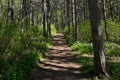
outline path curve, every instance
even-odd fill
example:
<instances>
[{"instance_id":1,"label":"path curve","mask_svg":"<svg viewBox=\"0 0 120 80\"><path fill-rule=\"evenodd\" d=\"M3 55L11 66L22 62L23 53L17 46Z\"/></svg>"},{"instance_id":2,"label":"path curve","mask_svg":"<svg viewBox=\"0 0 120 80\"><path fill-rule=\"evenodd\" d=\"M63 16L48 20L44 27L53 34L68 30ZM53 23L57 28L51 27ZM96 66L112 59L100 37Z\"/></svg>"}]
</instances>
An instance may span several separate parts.
<instances>
[{"instance_id":1,"label":"path curve","mask_svg":"<svg viewBox=\"0 0 120 80\"><path fill-rule=\"evenodd\" d=\"M37 66L36 68L35 66L35 70L34 68L32 72L31 72L29 77L28 80L88 80L89 76L85 74L83 74L80 67L82 67L76 63L78 56L79 55L74 54L69 46L67 45L65 40L63 34L59 33L55 35L54 38L54 42L53 40L52 44L49 49L48 52L45 53L45 57Z\"/></svg>"}]
</instances>

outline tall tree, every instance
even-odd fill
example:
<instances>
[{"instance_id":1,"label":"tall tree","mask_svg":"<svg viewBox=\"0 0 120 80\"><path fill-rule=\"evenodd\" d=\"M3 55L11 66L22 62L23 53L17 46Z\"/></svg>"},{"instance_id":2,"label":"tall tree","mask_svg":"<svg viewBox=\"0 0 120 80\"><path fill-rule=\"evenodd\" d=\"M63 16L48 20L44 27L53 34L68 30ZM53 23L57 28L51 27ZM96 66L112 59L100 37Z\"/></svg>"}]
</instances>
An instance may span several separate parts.
<instances>
[{"instance_id":1,"label":"tall tree","mask_svg":"<svg viewBox=\"0 0 120 80\"><path fill-rule=\"evenodd\" d=\"M107 19L106 6L106 0L102 0L102 4L103 14L104 19L105 29L106 36L107 42L109 40L108 29Z\"/></svg>"},{"instance_id":2,"label":"tall tree","mask_svg":"<svg viewBox=\"0 0 120 80\"><path fill-rule=\"evenodd\" d=\"M74 37L76 42L78 39L78 35L77 37L78 33L77 21L77 17L76 4L76 0L72 0L73 10L73 26L74 30L73 28L74 32Z\"/></svg>"},{"instance_id":3,"label":"tall tree","mask_svg":"<svg viewBox=\"0 0 120 80\"><path fill-rule=\"evenodd\" d=\"M51 17L50 5L50 0L46 0L47 10L47 32L49 37L51 37L51 25L50 27L51 23L51 19L50 15Z\"/></svg>"},{"instance_id":4,"label":"tall tree","mask_svg":"<svg viewBox=\"0 0 120 80\"><path fill-rule=\"evenodd\" d=\"M103 42L102 33L102 29L100 19L101 21L100 16L100 12L98 6L98 0L88 0L89 9L89 13L91 26L92 35L93 43L94 57L94 61L95 75L102 79L110 77L109 71L107 66L106 57L104 51Z\"/></svg>"},{"instance_id":5,"label":"tall tree","mask_svg":"<svg viewBox=\"0 0 120 80\"><path fill-rule=\"evenodd\" d=\"M26 0L21 0L21 11L22 9L21 14L22 18L21 21L22 33L24 30L25 24L25 20L26 8L25 10L26 6Z\"/></svg>"},{"instance_id":6,"label":"tall tree","mask_svg":"<svg viewBox=\"0 0 120 80\"><path fill-rule=\"evenodd\" d=\"M43 12L42 10L43 14L43 36L46 37L47 37L46 24L46 14L47 10L46 5L46 0L42 0L43 6Z\"/></svg>"},{"instance_id":7,"label":"tall tree","mask_svg":"<svg viewBox=\"0 0 120 80\"><path fill-rule=\"evenodd\" d=\"M70 34L70 0L66 0L66 10L67 14L66 12L67 16L66 15L67 18L67 24L68 30L68 34Z\"/></svg>"},{"instance_id":8,"label":"tall tree","mask_svg":"<svg viewBox=\"0 0 120 80\"><path fill-rule=\"evenodd\" d=\"M30 0L30 22L33 27L34 25L34 9L32 0Z\"/></svg>"},{"instance_id":9,"label":"tall tree","mask_svg":"<svg viewBox=\"0 0 120 80\"><path fill-rule=\"evenodd\" d=\"M13 8L14 4L14 0L8 0L8 9L7 22L9 23L13 22L14 18L14 12Z\"/></svg>"},{"instance_id":10,"label":"tall tree","mask_svg":"<svg viewBox=\"0 0 120 80\"><path fill-rule=\"evenodd\" d=\"M110 0L109 1L110 12L108 13L110 13L110 17L113 17L113 4L112 6L113 2L114 1Z\"/></svg>"}]
</instances>

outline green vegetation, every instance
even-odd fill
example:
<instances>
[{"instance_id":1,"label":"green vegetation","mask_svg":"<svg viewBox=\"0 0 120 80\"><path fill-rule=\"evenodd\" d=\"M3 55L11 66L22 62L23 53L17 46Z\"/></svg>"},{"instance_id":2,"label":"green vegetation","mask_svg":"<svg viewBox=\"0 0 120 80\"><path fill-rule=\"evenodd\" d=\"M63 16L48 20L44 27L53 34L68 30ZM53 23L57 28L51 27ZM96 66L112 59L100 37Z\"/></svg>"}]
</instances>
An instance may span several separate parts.
<instances>
[{"instance_id":1,"label":"green vegetation","mask_svg":"<svg viewBox=\"0 0 120 80\"><path fill-rule=\"evenodd\" d=\"M111 62L113 63L109 63L109 66L112 73L112 79L110 80L120 80L120 63L115 63Z\"/></svg>"},{"instance_id":2,"label":"green vegetation","mask_svg":"<svg viewBox=\"0 0 120 80\"><path fill-rule=\"evenodd\" d=\"M73 49L73 50L79 52L81 54L86 54L93 55L93 50L92 43L85 43L77 42L75 43L70 47ZM105 42L105 51L107 56L120 56L120 45L116 44L117 43Z\"/></svg>"},{"instance_id":3,"label":"green vegetation","mask_svg":"<svg viewBox=\"0 0 120 80\"><path fill-rule=\"evenodd\" d=\"M78 40L76 43L74 40L73 35L66 34L68 33L68 30L66 26L65 31L66 32L64 32L66 40L67 40L67 42L71 47L73 51L77 52L80 56L80 58L78 60L78 64L82 65L83 72L86 73L93 74L94 70L93 72L94 69L93 64L93 58L91 57L89 57L89 55L93 55L92 39L91 34L90 24L88 20L84 21L79 24L79 29L78 27L79 32L78 36ZM120 55L120 31L119 33L120 28L119 26L120 24L117 19L114 19L114 20L110 18L106 21L108 22L109 36L109 41L106 41L105 31L104 28L104 24L102 20L101 23L102 21L103 32L103 36L105 43L104 42L105 51L106 55L111 57L115 56L113 57L119 57ZM120 78L119 79L120 75L119 74L120 70L119 65L120 67L120 63L111 63L110 61L109 66L111 71L113 75L111 80L119 80ZM86 54L88 55L88 57L84 57L81 55L83 55Z\"/></svg>"},{"instance_id":4,"label":"green vegetation","mask_svg":"<svg viewBox=\"0 0 120 80\"><path fill-rule=\"evenodd\" d=\"M48 50L49 46L50 43L52 39L46 39L46 38L42 36L42 27L40 26L36 27L32 27L26 28L25 27L24 32L22 32L20 26L17 25L19 24L7 25L1 24L0 39L0 80L27 80L25 79L29 76L28 75L32 69L42 57L43 55L44 57L44 52ZM52 26L52 30L55 30L54 26ZM52 34L55 34L56 31L52 31L55 32ZM28 27L27 25L26 27Z\"/></svg>"},{"instance_id":5,"label":"green vegetation","mask_svg":"<svg viewBox=\"0 0 120 80\"><path fill-rule=\"evenodd\" d=\"M83 73L88 74L89 74L93 75L94 73L93 60L93 58L81 57L83 56L79 57L78 62L79 65L80 63Z\"/></svg>"},{"instance_id":6,"label":"green vegetation","mask_svg":"<svg viewBox=\"0 0 120 80\"><path fill-rule=\"evenodd\" d=\"M87 74L91 74L89 75L93 76L93 78L94 78L94 69L93 62L93 58L81 57L78 59L78 64L82 65L81 66L81 70L82 68L83 73ZM109 80L120 80L120 66L119 68L120 64L120 63L116 62L117 63L113 62L109 62L108 66L109 66L112 76L113 77ZM92 80L96 80L94 79L92 79Z\"/></svg>"}]
</instances>

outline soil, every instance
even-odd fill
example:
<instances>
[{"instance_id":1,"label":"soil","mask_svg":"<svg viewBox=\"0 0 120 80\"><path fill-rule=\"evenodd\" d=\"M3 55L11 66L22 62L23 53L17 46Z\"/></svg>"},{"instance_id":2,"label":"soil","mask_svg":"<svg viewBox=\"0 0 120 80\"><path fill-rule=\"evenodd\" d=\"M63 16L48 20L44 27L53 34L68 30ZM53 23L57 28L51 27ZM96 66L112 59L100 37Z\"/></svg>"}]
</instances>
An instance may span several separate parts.
<instances>
[{"instance_id":1,"label":"soil","mask_svg":"<svg viewBox=\"0 0 120 80\"><path fill-rule=\"evenodd\" d=\"M58 34L54 36L54 42L53 40L52 44L49 49L45 54L45 56L32 71L30 74L30 77L29 75L28 80L89 80L91 78L90 74L84 74L82 71L82 70L81 66L77 64L77 59L79 56L73 52L69 46L67 45L65 40L63 34L59 33Z\"/></svg>"}]
</instances>

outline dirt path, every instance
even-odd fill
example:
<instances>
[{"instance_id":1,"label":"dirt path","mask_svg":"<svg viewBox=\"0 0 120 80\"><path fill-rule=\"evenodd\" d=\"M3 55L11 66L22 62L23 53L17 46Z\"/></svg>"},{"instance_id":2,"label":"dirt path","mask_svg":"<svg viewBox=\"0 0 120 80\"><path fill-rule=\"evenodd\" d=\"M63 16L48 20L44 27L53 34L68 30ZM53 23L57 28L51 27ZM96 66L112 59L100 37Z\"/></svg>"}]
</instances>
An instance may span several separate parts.
<instances>
[{"instance_id":1,"label":"dirt path","mask_svg":"<svg viewBox=\"0 0 120 80\"><path fill-rule=\"evenodd\" d=\"M70 47L67 46L69 45L67 45L63 36L63 34L59 34L61 33L58 34L54 36L54 41L53 41L51 46L49 50L47 50L49 51L45 53L46 57L41 61L35 69L34 68L30 75L28 79L29 80L88 80L89 76L85 74L84 75L81 71L81 69L79 65L77 65L76 61L78 56L75 53L74 55Z\"/></svg>"}]
</instances>

